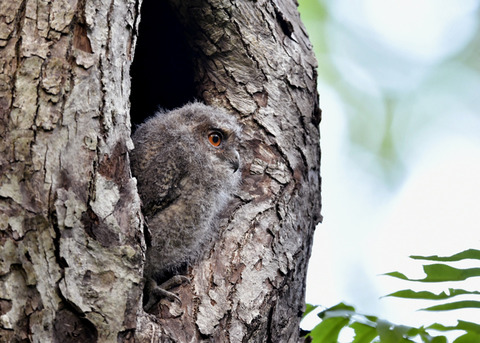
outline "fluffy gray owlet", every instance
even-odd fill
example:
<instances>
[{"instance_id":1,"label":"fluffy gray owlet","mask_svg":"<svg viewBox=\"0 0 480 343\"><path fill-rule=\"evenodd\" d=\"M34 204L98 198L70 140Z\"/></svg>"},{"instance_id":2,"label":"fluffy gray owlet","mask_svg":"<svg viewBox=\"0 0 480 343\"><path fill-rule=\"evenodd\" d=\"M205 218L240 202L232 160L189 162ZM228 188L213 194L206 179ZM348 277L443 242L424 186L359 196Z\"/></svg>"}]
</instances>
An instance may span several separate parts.
<instances>
[{"instance_id":1,"label":"fluffy gray owlet","mask_svg":"<svg viewBox=\"0 0 480 343\"><path fill-rule=\"evenodd\" d=\"M158 113L138 127L133 137L135 148L131 153L131 163L133 175L137 178L139 192L143 205L143 211L151 233L151 243L147 250L146 263L144 273L146 280L145 298L149 301L144 307L148 311L162 297L176 298L173 294L167 291L171 284L168 280L176 279L177 283L180 274L203 253L211 240L217 236L218 226L215 220L237 187L240 179L239 165L240 161L237 146L241 129L235 118L222 110L196 102L165 113Z\"/></svg>"}]
</instances>

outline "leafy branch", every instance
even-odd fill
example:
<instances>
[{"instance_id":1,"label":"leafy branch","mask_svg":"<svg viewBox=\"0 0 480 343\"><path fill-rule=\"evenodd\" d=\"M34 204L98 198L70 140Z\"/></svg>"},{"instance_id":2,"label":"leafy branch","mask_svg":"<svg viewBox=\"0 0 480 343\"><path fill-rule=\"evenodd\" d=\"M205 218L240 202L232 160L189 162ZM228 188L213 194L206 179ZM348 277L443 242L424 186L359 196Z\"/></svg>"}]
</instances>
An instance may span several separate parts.
<instances>
[{"instance_id":1,"label":"leafy branch","mask_svg":"<svg viewBox=\"0 0 480 343\"><path fill-rule=\"evenodd\" d=\"M337 343L340 334L345 328L353 329L354 335L352 343L396 343L417 342L412 339L420 339L424 343L447 343L447 337L442 335L433 336L431 331L441 332L456 331L464 331L453 343L480 343L480 324L459 320L456 326L446 326L439 323L435 323L426 327L422 326L418 328L395 324L377 317L358 313L353 306L342 303L317 313L321 322L305 335L306 342L319 343ZM433 293L427 290L417 292L410 289L401 290L387 295L387 296L407 299L425 299L442 302L437 305L422 309L426 311L445 311L469 308L480 308L480 301L470 299L468 300L443 302L457 296L462 295L479 296L480 291L474 291L450 288L438 294ZM442 263L423 265L426 277L422 279L412 279L399 272L386 273L385 275L413 282L426 283L452 281L463 281L470 278L480 276L480 268L459 269ZM455 262L467 259L480 260L480 250L470 249L447 257L431 256L409 256L413 259L438 262ZM308 304L304 316L305 316L319 307Z\"/></svg>"}]
</instances>

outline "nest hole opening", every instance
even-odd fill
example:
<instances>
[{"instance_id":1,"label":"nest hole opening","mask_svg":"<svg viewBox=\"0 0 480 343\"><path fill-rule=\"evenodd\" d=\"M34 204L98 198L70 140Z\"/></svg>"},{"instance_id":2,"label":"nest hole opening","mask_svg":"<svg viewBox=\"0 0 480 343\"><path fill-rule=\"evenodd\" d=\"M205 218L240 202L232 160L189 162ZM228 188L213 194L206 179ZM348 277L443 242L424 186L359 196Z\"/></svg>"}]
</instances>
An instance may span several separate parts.
<instances>
[{"instance_id":1,"label":"nest hole opening","mask_svg":"<svg viewBox=\"0 0 480 343\"><path fill-rule=\"evenodd\" d=\"M196 93L194 79L193 52L187 42L184 28L174 12L166 1L155 1L143 1L141 11L141 20L139 24L139 29L134 58L130 71L131 79L131 96L130 94L132 128L134 128L160 109L169 110L181 106L190 101L194 101Z\"/></svg>"}]
</instances>

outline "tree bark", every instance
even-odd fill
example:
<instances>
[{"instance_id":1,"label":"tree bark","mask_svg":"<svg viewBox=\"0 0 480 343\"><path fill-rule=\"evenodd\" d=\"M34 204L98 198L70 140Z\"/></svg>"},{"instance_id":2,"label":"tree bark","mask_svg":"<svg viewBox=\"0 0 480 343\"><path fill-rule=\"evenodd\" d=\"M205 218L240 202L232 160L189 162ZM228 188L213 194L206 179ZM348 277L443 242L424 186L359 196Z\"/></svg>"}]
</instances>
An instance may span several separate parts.
<instances>
[{"instance_id":1,"label":"tree bark","mask_svg":"<svg viewBox=\"0 0 480 343\"><path fill-rule=\"evenodd\" d=\"M0 341L29 342L297 342L304 301L305 277L314 229L320 219L319 130L320 114L316 89L316 62L294 1L170 0L171 4L185 31L193 55L196 96L208 103L223 107L239 118L245 128L242 146L243 176L242 188L221 220L222 233L205 258L188 271L191 281L175 290L182 300L181 304L161 300L156 314L147 314L141 309L142 276L145 248L140 202L129 167L128 152L131 148L129 106L130 84L129 71L134 52L139 15L140 1L118 0L9 0L0 4Z\"/></svg>"},{"instance_id":2,"label":"tree bark","mask_svg":"<svg viewBox=\"0 0 480 343\"><path fill-rule=\"evenodd\" d=\"M140 204L134 180L130 174L127 150L131 148L129 112L130 79L129 70L135 41L133 34L139 10L139 3L130 0L104 1L60 0L50 1L11 0L0 2L0 241L0 342L126 342L135 327L141 292L142 262L144 250Z\"/></svg>"}]
</instances>

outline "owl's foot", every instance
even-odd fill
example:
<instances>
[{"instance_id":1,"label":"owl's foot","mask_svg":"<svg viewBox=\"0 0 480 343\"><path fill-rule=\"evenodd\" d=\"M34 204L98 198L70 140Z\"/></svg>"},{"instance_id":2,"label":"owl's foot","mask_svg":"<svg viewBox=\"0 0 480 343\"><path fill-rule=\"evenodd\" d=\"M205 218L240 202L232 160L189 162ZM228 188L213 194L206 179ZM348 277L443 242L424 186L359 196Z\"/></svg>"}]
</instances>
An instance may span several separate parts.
<instances>
[{"instance_id":1,"label":"owl's foot","mask_svg":"<svg viewBox=\"0 0 480 343\"><path fill-rule=\"evenodd\" d=\"M166 298L172 302L177 301L181 306L182 303L179 297L175 294L169 291L168 290L181 285L187 282L189 283L190 281L188 277L181 275L175 275L160 285L158 285L153 281L151 282L155 284L149 286L148 302L144 307L145 312L149 312L162 298Z\"/></svg>"},{"instance_id":2,"label":"owl's foot","mask_svg":"<svg viewBox=\"0 0 480 343\"><path fill-rule=\"evenodd\" d=\"M165 290L167 290L181 285L185 283L190 283L190 279L187 277L183 275L174 275L169 279L161 284L159 287ZM179 300L177 296L175 298Z\"/></svg>"}]
</instances>

